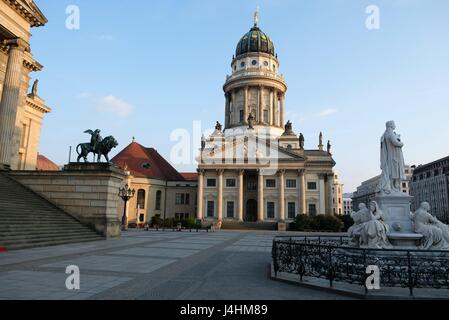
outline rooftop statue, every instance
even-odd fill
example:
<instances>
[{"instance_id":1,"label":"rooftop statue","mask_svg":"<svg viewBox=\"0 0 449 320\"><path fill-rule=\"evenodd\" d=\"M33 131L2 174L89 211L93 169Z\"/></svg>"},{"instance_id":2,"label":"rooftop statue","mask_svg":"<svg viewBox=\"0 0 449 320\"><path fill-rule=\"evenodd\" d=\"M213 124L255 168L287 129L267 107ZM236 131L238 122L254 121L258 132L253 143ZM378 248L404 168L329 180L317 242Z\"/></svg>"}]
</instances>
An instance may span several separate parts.
<instances>
[{"instance_id":1,"label":"rooftop statue","mask_svg":"<svg viewBox=\"0 0 449 320\"><path fill-rule=\"evenodd\" d=\"M109 136L103 139L100 134L101 130L97 129L95 131L87 130L83 133L87 133L91 135L91 141L88 143L82 143L77 146L76 150L78 154L77 162L80 162L81 158L83 158L84 162L88 162L87 157L90 153L94 153L94 155L97 155L97 162L100 163L103 155L108 163L109 159L108 155L112 149L118 146L118 142L116 140L113 136Z\"/></svg>"},{"instance_id":2,"label":"rooftop statue","mask_svg":"<svg viewBox=\"0 0 449 320\"><path fill-rule=\"evenodd\" d=\"M38 79L36 79L33 84L32 87L31 93L33 96L37 96L38 84L39 80L38 82Z\"/></svg>"},{"instance_id":3,"label":"rooftop statue","mask_svg":"<svg viewBox=\"0 0 449 320\"><path fill-rule=\"evenodd\" d=\"M254 118L255 120L253 113L251 112L248 118L248 129L254 129Z\"/></svg>"},{"instance_id":4,"label":"rooftop statue","mask_svg":"<svg viewBox=\"0 0 449 320\"><path fill-rule=\"evenodd\" d=\"M401 136L395 132L396 126L394 121L390 121L386 123L386 130L381 139L381 165L382 173L378 188L381 193L388 195L392 193L401 193L401 182L406 179L405 174L405 165L402 151L403 143L401 140Z\"/></svg>"},{"instance_id":5,"label":"rooftop statue","mask_svg":"<svg viewBox=\"0 0 449 320\"><path fill-rule=\"evenodd\" d=\"M304 133L300 133L299 139L300 149L303 150L304 150L305 142L305 138L303 134Z\"/></svg>"}]
</instances>

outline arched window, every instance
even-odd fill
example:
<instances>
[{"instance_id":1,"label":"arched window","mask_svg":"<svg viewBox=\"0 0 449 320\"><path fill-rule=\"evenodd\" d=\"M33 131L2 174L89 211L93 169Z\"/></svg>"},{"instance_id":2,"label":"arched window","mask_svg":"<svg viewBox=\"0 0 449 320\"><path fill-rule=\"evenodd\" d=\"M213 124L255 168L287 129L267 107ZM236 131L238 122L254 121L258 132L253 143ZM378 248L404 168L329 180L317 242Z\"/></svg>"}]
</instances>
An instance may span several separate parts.
<instances>
[{"instance_id":1,"label":"arched window","mask_svg":"<svg viewBox=\"0 0 449 320\"><path fill-rule=\"evenodd\" d=\"M157 210L161 210L161 201L162 193L160 190L156 192L156 202L155 209Z\"/></svg>"},{"instance_id":2,"label":"arched window","mask_svg":"<svg viewBox=\"0 0 449 320\"><path fill-rule=\"evenodd\" d=\"M139 189L137 195L137 205L140 209L144 209L145 207L145 198L146 194L145 190L141 189Z\"/></svg>"}]
</instances>

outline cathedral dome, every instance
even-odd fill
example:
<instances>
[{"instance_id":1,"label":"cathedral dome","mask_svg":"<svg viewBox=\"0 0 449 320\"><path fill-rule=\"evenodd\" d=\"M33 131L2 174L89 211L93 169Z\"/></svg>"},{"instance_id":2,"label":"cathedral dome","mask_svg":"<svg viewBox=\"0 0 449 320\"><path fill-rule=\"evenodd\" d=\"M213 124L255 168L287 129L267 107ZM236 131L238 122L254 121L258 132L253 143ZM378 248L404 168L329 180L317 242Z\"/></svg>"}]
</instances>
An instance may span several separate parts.
<instances>
[{"instance_id":1,"label":"cathedral dome","mask_svg":"<svg viewBox=\"0 0 449 320\"><path fill-rule=\"evenodd\" d=\"M237 46L236 51L236 57L244 54L253 52L256 53L265 53L270 55L275 56L275 51L273 43L271 39L256 25L252 29L242 37Z\"/></svg>"}]
</instances>

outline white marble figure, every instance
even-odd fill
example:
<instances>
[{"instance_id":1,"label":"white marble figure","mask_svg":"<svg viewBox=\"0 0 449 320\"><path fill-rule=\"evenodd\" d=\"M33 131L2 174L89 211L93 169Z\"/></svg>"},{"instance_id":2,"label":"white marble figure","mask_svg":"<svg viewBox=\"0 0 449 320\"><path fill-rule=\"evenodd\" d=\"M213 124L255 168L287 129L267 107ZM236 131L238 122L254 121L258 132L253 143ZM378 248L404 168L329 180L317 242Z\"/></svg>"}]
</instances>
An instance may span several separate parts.
<instances>
[{"instance_id":1,"label":"white marble figure","mask_svg":"<svg viewBox=\"0 0 449 320\"><path fill-rule=\"evenodd\" d=\"M421 248L427 250L432 249L436 250L440 249L445 250L449 249L449 227L441 222L435 217L429 213L430 207L429 203L423 202L420 207L413 215L413 219L415 228L415 232L419 233L423 235L422 243L421 244Z\"/></svg>"},{"instance_id":2,"label":"white marble figure","mask_svg":"<svg viewBox=\"0 0 449 320\"><path fill-rule=\"evenodd\" d=\"M390 121L386 123L386 130L381 139L381 165L382 173L378 189L382 194L389 195L393 193L401 194L401 184L404 179L405 181L405 166L402 148L404 145L401 140L401 136L395 132L396 126L394 121Z\"/></svg>"},{"instance_id":3,"label":"white marble figure","mask_svg":"<svg viewBox=\"0 0 449 320\"><path fill-rule=\"evenodd\" d=\"M351 217L354 221L354 225L348 229L348 234L351 239L352 237L353 244L357 246L362 246L367 244L367 238L361 238L365 236L362 232L365 223L371 220L371 215L365 203L359 203L359 211L351 213Z\"/></svg>"},{"instance_id":4,"label":"white marble figure","mask_svg":"<svg viewBox=\"0 0 449 320\"><path fill-rule=\"evenodd\" d=\"M387 224L383 220L383 214L378 205L376 201L372 201L369 206L369 211L371 216L371 220L364 223L364 227L361 233L365 239L367 239L366 247L370 248L379 249L384 249L392 247L388 239L387 235L389 228Z\"/></svg>"}]
</instances>

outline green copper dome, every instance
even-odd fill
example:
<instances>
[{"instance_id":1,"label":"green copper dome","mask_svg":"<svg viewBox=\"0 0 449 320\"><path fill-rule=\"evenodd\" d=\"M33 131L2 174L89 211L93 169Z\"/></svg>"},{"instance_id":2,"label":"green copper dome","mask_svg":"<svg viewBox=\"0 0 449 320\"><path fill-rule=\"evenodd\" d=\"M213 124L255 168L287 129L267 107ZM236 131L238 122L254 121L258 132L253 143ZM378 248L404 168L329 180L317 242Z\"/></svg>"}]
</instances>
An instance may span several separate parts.
<instances>
[{"instance_id":1,"label":"green copper dome","mask_svg":"<svg viewBox=\"0 0 449 320\"><path fill-rule=\"evenodd\" d=\"M273 43L271 39L256 25L251 29L251 30L242 37L237 46L236 51L236 55L237 57L244 54L252 52L256 52L266 53L275 56L275 51Z\"/></svg>"}]
</instances>

